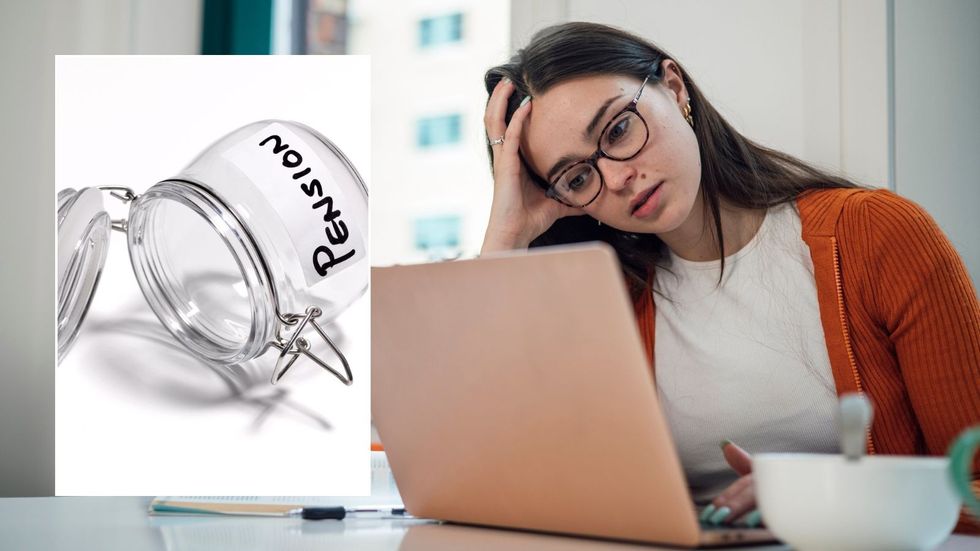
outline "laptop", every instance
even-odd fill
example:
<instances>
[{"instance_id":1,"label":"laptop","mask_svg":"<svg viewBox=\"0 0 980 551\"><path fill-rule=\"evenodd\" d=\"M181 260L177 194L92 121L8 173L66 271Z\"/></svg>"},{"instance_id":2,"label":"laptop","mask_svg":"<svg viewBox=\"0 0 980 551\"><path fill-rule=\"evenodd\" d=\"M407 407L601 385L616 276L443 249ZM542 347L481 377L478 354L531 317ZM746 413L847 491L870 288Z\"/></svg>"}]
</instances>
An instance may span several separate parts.
<instances>
[{"instance_id":1,"label":"laptop","mask_svg":"<svg viewBox=\"0 0 980 551\"><path fill-rule=\"evenodd\" d=\"M464 261L372 268L372 414L405 506L413 516L461 523L690 547L773 541L773 536L765 529L711 529L700 525L656 390L615 253L606 245L591 244L511 252Z\"/></svg>"}]
</instances>

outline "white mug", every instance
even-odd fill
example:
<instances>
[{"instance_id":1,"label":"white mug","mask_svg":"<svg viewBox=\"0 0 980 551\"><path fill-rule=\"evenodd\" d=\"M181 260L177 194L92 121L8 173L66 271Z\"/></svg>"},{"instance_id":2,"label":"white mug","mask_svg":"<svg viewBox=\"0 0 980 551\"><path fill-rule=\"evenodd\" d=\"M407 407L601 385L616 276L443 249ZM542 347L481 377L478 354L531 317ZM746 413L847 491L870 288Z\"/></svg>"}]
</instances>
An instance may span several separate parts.
<instances>
[{"instance_id":1,"label":"white mug","mask_svg":"<svg viewBox=\"0 0 980 551\"><path fill-rule=\"evenodd\" d=\"M780 539L799 550L914 550L931 549L945 540L956 525L961 503L949 473L950 460L946 457L870 456L851 461L841 455L765 453L753 455L753 474L758 507L767 526Z\"/></svg>"}]
</instances>

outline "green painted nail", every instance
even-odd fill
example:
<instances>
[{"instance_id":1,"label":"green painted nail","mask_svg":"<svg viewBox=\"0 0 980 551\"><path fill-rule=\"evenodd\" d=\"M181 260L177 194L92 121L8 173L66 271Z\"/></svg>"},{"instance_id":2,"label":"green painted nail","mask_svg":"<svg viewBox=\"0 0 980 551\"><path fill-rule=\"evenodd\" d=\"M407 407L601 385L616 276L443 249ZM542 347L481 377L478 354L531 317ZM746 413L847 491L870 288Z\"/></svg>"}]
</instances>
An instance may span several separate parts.
<instances>
[{"instance_id":1,"label":"green painted nail","mask_svg":"<svg viewBox=\"0 0 980 551\"><path fill-rule=\"evenodd\" d=\"M750 528L754 528L758 526L761 522L761 514L759 510L754 510L746 515L744 519L745 525Z\"/></svg>"},{"instance_id":2,"label":"green painted nail","mask_svg":"<svg viewBox=\"0 0 980 551\"><path fill-rule=\"evenodd\" d=\"M728 445L732 443L730 440L726 439L724 440L722 440L719 445L722 450Z\"/></svg>"},{"instance_id":3,"label":"green painted nail","mask_svg":"<svg viewBox=\"0 0 980 551\"><path fill-rule=\"evenodd\" d=\"M524 97L520 104L521 108L523 106L530 101L531 97L530 95Z\"/></svg>"},{"instance_id":4,"label":"green painted nail","mask_svg":"<svg viewBox=\"0 0 980 551\"><path fill-rule=\"evenodd\" d=\"M709 524L717 525L721 523L731 513L731 509L727 506L723 506L713 513L708 520Z\"/></svg>"},{"instance_id":5,"label":"green painted nail","mask_svg":"<svg viewBox=\"0 0 980 551\"><path fill-rule=\"evenodd\" d=\"M700 522L707 522L709 517L714 513L715 509L714 504L710 504L704 508L699 518Z\"/></svg>"}]
</instances>

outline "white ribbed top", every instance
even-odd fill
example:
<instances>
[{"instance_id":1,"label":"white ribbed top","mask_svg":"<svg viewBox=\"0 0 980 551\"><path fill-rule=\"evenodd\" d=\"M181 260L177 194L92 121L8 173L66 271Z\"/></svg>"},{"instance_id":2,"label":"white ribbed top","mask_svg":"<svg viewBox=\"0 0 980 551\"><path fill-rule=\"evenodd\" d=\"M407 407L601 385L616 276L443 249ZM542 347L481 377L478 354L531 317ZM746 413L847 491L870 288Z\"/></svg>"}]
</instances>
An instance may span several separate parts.
<instances>
[{"instance_id":1,"label":"white ribbed top","mask_svg":"<svg viewBox=\"0 0 980 551\"><path fill-rule=\"evenodd\" d=\"M835 415L837 400L819 314L812 261L807 245L802 241L800 217L793 202L770 208L757 234L745 247L726 258L723 284L718 286L720 261L694 262L672 255L664 267L659 267L654 288L666 298L655 293L656 317L655 361L658 392L695 500L702 503L713 498L738 478L722 457L718 442L728 438L751 453L784 451L836 453L839 448Z\"/></svg>"}]
</instances>

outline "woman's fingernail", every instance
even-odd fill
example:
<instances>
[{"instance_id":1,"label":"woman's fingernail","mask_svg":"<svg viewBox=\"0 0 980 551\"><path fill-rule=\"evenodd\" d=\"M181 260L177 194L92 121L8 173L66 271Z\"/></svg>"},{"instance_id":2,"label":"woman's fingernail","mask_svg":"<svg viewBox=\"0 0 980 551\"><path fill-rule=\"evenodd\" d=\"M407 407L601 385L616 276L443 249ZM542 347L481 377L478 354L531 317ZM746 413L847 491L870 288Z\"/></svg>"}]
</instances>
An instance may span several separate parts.
<instances>
[{"instance_id":1,"label":"woman's fingernail","mask_svg":"<svg viewBox=\"0 0 980 551\"><path fill-rule=\"evenodd\" d=\"M746 526L750 528L755 528L760 524L761 520L761 514L757 509L747 514L744 520Z\"/></svg>"},{"instance_id":2,"label":"woman's fingernail","mask_svg":"<svg viewBox=\"0 0 980 551\"><path fill-rule=\"evenodd\" d=\"M713 513L708 520L709 523L716 525L720 524L731 512L731 508L723 506Z\"/></svg>"},{"instance_id":3,"label":"woman's fingernail","mask_svg":"<svg viewBox=\"0 0 980 551\"><path fill-rule=\"evenodd\" d=\"M522 107L531 100L531 96L528 96L530 95L524 97L520 104L520 107Z\"/></svg>"},{"instance_id":4,"label":"woman's fingernail","mask_svg":"<svg viewBox=\"0 0 980 551\"><path fill-rule=\"evenodd\" d=\"M700 522L707 522L711 515L715 512L715 508L713 504L709 504L708 506L704 508L699 518Z\"/></svg>"},{"instance_id":5,"label":"woman's fingernail","mask_svg":"<svg viewBox=\"0 0 980 551\"><path fill-rule=\"evenodd\" d=\"M726 439L724 440L722 440L719 445L722 450L728 445L733 443L730 440Z\"/></svg>"}]
</instances>

